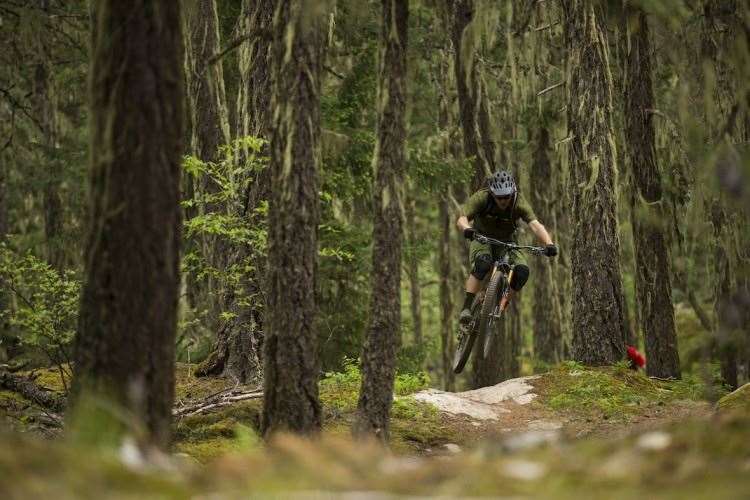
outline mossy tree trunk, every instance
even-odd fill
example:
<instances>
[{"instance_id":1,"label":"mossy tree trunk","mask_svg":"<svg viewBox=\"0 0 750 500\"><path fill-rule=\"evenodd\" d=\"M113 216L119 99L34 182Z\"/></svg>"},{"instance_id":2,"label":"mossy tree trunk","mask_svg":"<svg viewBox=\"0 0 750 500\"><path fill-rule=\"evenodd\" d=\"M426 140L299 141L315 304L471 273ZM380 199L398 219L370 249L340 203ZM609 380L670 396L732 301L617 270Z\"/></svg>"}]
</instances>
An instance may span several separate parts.
<instances>
[{"instance_id":1,"label":"mossy tree trunk","mask_svg":"<svg viewBox=\"0 0 750 500\"><path fill-rule=\"evenodd\" d=\"M670 275L670 254L665 223L670 218L664 209L664 203L661 174L656 157L654 124L652 111L655 107L652 80L649 28L645 13L628 5L625 11L628 41L625 86L625 130L627 157L631 182L632 227L636 261L635 275L639 326L644 335L648 375L664 378L680 378L680 367L675 328Z\"/></svg>"},{"instance_id":2,"label":"mossy tree trunk","mask_svg":"<svg viewBox=\"0 0 750 500\"><path fill-rule=\"evenodd\" d=\"M406 226L404 232L408 243L406 254L406 272L409 282L410 301L409 303L412 320L413 334L413 340L416 345L421 345L423 340L422 325L421 302L421 291L419 277L419 259L417 253L417 246L419 243L419 236L416 225L416 200L412 198L407 201L405 209L406 213Z\"/></svg>"},{"instance_id":3,"label":"mossy tree trunk","mask_svg":"<svg viewBox=\"0 0 750 500\"><path fill-rule=\"evenodd\" d=\"M474 23L475 5L473 0L446 0L451 17L450 24L451 38L453 47L455 80L459 106L459 118L463 133L464 157L472 159L474 166L474 176L471 188L475 190L484 185L485 179L493 172L495 157L495 146L490 134L490 122L485 93L482 85L475 54L475 39L469 28Z\"/></svg>"},{"instance_id":4,"label":"mossy tree trunk","mask_svg":"<svg viewBox=\"0 0 750 500\"><path fill-rule=\"evenodd\" d=\"M407 76L406 61L408 17L408 0L381 0L381 12L377 107L378 111L377 136L374 158L375 177L373 212L374 216L371 318L362 356L362 378L357 417L353 430L359 436L370 435L384 442L388 442L390 409L392 403L397 351L400 344L401 308L400 294L403 217L402 195L406 160L406 80Z\"/></svg>"},{"instance_id":5,"label":"mossy tree trunk","mask_svg":"<svg viewBox=\"0 0 750 500\"><path fill-rule=\"evenodd\" d=\"M229 127L223 71L221 59L210 65L208 60L221 49L217 7L214 0L188 0L183 3L185 24L186 84L192 128L191 139L191 153L205 163L217 163L221 160L219 147L229 143ZM210 272L204 284L193 277L188 277L188 297L192 299L193 306L207 311L207 326L212 331L219 331L220 315L225 308L223 301L223 292L218 281ZM219 236L203 235L198 243L207 266L220 270L227 265L227 246ZM220 188L209 176L202 176L192 187L196 195L200 197L217 193ZM207 203L203 209L204 213L226 213L228 207L223 203Z\"/></svg>"},{"instance_id":6,"label":"mossy tree trunk","mask_svg":"<svg viewBox=\"0 0 750 500\"><path fill-rule=\"evenodd\" d=\"M217 341L210 355L197 371L198 375L223 375L244 384L261 385L263 378L262 349L264 334L263 314L264 290L262 279L266 269L266 257L262 252L250 247L241 247L228 257L228 265L250 260L254 266L242 276L240 285L244 296L240 301L230 290L224 297L224 302L231 315L230 319L223 322L218 332ZM237 135L248 136L270 139L271 119L271 92L272 45L270 34L273 20L274 2L269 0L258 1L244 0L238 23L238 35L248 37L239 47L239 85L237 101ZM253 178L241 179L244 190L240 205L233 208L251 230L263 222L256 211L262 201L269 200L271 173L270 169L266 168L258 172ZM237 157L241 163L246 160L248 151Z\"/></svg>"},{"instance_id":7,"label":"mossy tree trunk","mask_svg":"<svg viewBox=\"0 0 750 500\"><path fill-rule=\"evenodd\" d=\"M183 152L183 53L179 2L163 2L104 0L98 2L96 35L93 41L90 89L91 117L91 166L88 240L85 249L85 276L82 292L78 332L75 348L74 409L86 409L86 402L108 400L140 421L154 443L164 448L169 444L174 388L174 352L179 279L180 219L179 192L181 156Z\"/></svg>"},{"instance_id":8,"label":"mossy tree trunk","mask_svg":"<svg viewBox=\"0 0 750 500\"><path fill-rule=\"evenodd\" d=\"M615 143L612 127L612 85L609 64L606 29L602 26L601 15L593 3L583 0L563 0L565 43L569 55L567 75L570 184L573 195L573 231L572 260L573 294L573 355L576 360L591 365L611 364L625 357L623 333L622 288L619 261L619 246L615 188L617 176Z\"/></svg>"},{"instance_id":9,"label":"mossy tree trunk","mask_svg":"<svg viewBox=\"0 0 750 500\"><path fill-rule=\"evenodd\" d=\"M556 285L558 263L552 259L537 259L535 272L533 307L534 312L533 335L534 357L543 362L553 364L562 360L564 356L563 343L563 335L564 321L558 297L559 289ZM541 125L537 137L537 142L530 174L530 203L538 213L544 214L545 224L554 236L558 234L555 213L556 181L560 174L554 175L549 155L550 143L549 132L546 126Z\"/></svg>"},{"instance_id":10,"label":"mossy tree trunk","mask_svg":"<svg viewBox=\"0 0 750 500\"><path fill-rule=\"evenodd\" d=\"M273 129L270 143L272 187L269 209L267 299L264 351L264 403L262 427L265 436L277 431L289 431L306 434L319 432L322 418L318 392L319 358L315 327L315 306L318 206L317 171L320 160L320 86L322 39L321 23L317 14L310 12L308 2L303 0L279 0L276 5L273 27Z\"/></svg>"},{"instance_id":11,"label":"mossy tree trunk","mask_svg":"<svg viewBox=\"0 0 750 500\"><path fill-rule=\"evenodd\" d=\"M442 377L443 390L455 391L455 375L452 368L452 364L455 347L455 327L454 294L459 290L454 281L455 272L454 265L455 254L453 246L452 236L455 232L455 227L451 218L449 200L453 196L451 187L448 186L445 193L440 197L438 211L440 238L438 242L437 262L439 281L440 315L440 334ZM445 135L442 150L446 158L457 160L460 155L459 141L455 140L456 122L451 103L450 64L450 34L446 26L450 26L450 18L447 8L440 11L441 22L435 27L443 32L443 45L436 72L439 80L439 93L438 126L441 134Z\"/></svg>"}]
</instances>

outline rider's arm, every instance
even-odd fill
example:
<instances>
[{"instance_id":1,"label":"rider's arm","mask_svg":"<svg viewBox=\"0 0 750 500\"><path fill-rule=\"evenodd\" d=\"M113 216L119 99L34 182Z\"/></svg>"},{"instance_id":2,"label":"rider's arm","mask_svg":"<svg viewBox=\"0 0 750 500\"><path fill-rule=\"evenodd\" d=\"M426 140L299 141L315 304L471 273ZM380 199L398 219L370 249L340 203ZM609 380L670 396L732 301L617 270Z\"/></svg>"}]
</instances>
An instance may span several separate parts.
<instances>
[{"instance_id":1,"label":"rider's arm","mask_svg":"<svg viewBox=\"0 0 750 500\"><path fill-rule=\"evenodd\" d=\"M461 215L457 220L456 224L457 224L458 229L462 232L466 229L472 227L467 216L465 215Z\"/></svg>"},{"instance_id":2,"label":"rider's arm","mask_svg":"<svg viewBox=\"0 0 750 500\"><path fill-rule=\"evenodd\" d=\"M461 207L460 211L460 215L456 222L458 228L462 233L467 229L472 227L470 221L481 209L487 198L486 191L482 191L480 190L472 195Z\"/></svg>"},{"instance_id":3,"label":"rider's arm","mask_svg":"<svg viewBox=\"0 0 750 500\"><path fill-rule=\"evenodd\" d=\"M552 245L553 242L549 234L546 229L538 220L534 219L527 224L531 230L540 241L545 245Z\"/></svg>"}]
</instances>

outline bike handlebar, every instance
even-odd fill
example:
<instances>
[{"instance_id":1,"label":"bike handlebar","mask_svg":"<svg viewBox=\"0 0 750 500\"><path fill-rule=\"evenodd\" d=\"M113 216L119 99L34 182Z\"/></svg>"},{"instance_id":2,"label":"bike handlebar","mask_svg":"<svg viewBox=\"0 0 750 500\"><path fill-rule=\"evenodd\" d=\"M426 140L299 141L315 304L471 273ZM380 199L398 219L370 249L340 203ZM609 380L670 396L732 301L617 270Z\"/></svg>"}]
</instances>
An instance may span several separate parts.
<instances>
[{"instance_id":1,"label":"bike handlebar","mask_svg":"<svg viewBox=\"0 0 750 500\"><path fill-rule=\"evenodd\" d=\"M493 239L478 233L474 235L474 240L480 243L498 246L503 246L509 249L516 250L525 250L532 254L545 255L546 249L542 247L515 244Z\"/></svg>"}]
</instances>

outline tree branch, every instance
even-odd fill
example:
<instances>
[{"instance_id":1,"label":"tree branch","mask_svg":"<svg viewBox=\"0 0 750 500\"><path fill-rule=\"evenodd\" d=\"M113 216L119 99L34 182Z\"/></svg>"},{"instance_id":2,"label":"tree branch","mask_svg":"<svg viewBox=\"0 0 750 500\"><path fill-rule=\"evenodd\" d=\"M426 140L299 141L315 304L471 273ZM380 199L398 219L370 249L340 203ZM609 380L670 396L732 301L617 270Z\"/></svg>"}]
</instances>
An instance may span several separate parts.
<instances>
[{"instance_id":1,"label":"tree branch","mask_svg":"<svg viewBox=\"0 0 750 500\"><path fill-rule=\"evenodd\" d=\"M270 39L272 33L268 30L259 28L243 34L231 41L224 49L210 57L206 62L206 67L213 65L230 52L237 48L246 41L252 38L265 38Z\"/></svg>"}]
</instances>

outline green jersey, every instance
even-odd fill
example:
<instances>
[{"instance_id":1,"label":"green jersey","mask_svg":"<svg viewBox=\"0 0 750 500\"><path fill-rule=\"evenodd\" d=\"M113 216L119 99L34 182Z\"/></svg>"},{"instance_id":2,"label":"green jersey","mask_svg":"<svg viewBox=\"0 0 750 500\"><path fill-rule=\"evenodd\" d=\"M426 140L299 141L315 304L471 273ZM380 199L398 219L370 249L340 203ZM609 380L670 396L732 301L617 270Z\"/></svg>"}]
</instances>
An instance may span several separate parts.
<instances>
[{"instance_id":1,"label":"green jersey","mask_svg":"<svg viewBox=\"0 0 750 500\"><path fill-rule=\"evenodd\" d=\"M515 203L510 205L507 209L502 210L498 207L488 189L482 189L473 194L462 207L462 213L472 222L472 226L479 232L489 237L503 241L513 241L517 221L520 219L527 223L536 219L533 210L522 194L518 193Z\"/></svg>"}]
</instances>

